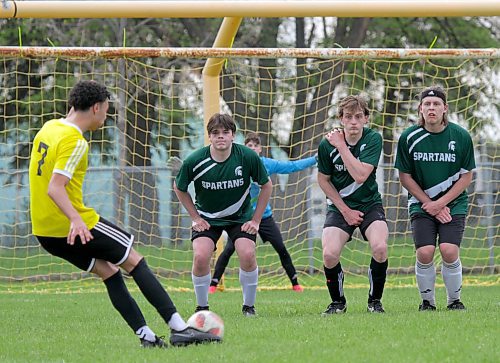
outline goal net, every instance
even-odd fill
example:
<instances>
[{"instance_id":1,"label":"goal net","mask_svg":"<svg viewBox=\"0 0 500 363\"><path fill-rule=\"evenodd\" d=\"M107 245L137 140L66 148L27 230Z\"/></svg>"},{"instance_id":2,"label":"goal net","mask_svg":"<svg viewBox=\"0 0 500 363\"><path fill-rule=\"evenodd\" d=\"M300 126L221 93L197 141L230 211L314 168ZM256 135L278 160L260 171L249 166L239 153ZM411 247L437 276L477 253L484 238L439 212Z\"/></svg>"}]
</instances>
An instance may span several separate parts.
<instances>
[{"instance_id":1,"label":"goal net","mask_svg":"<svg viewBox=\"0 0 500 363\"><path fill-rule=\"evenodd\" d=\"M78 79L92 79L105 83L112 94L108 119L101 130L86 135L90 144L89 167L84 188L85 202L104 216L136 235L136 247L147 259L154 272L173 288L192 288L191 273L192 254L189 217L176 198L172 189L173 177L165 162L172 156L183 158L204 143L202 70L207 57L216 56L225 62L220 80L220 109L234 116L238 125L237 142L243 142L246 132L258 132L262 139L263 155L281 160L296 160L314 155L325 132L339 123L335 117L337 100L349 94L363 93L370 101L370 125L383 136L384 143L377 176L390 228L388 284L392 286L414 285L414 250L407 211L407 198L393 166L397 141L402 131L417 120L417 95L423 87L438 84L448 89L450 119L468 129L474 138L476 166L470 192L469 214L461 253L465 282L498 283L499 255L498 239L500 222L498 196L500 173L497 147L499 139L500 64L498 51L400 51L392 53L380 50L288 50L217 50L133 49L71 48L4 48L0 52L0 290L74 291L83 287L101 289L93 276L45 253L31 234L29 214L28 162L33 138L45 121L66 116L68 92ZM321 241L326 202L316 180L317 169L313 167L300 172L272 177L274 184L271 205L302 284L308 287L324 287ZM357 232L344 249L341 260L347 276L346 286L367 285L367 270L371 256L369 248ZM261 288L289 288L289 282L277 254L269 244L257 241ZM230 288L238 288L238 260L235 254L226 270L225 285Z\"/></svg>"}]
</instances>

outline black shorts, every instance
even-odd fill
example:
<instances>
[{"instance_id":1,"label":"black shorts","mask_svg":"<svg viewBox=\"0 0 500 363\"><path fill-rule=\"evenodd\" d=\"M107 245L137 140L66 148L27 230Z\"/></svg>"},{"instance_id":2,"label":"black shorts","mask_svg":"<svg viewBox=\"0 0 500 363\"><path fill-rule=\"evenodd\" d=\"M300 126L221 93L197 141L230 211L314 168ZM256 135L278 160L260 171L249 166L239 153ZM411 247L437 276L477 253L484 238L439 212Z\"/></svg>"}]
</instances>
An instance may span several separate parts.
<instances>
[{"instance_id":1,"label":"black shorts","mask_svg":"<svg viewBox=\"0 0 500 363\"><path fill-rule=\"evenodd\" d=\"M352 240L352 234L354 233L355 229L359 227L361 233L365 241L367 240L365 233L368 227L375 221L386 221L385 213L383 208L381 204L376 204L368 211L364 214L362 223L358 226L353 226L349 225L341 214L337 212L332 211L328 211L323 228L332 227L336 227L341 229L350 235L348 241Z\"/></svg>"},{"instance_id":2,"label":"black shorts","mask_svg":"<svg viewBox=\"0 0 500 363\"><path fill-rule=\"evenodd\" d=\"M93 268L97 259L108 261L116 265L121 265L128 257L134 240L134 236L101 217L95 227L90 230L94 238L84 245L80 241L79 235L75 240L75 242L72 246L67 243L67 237L52 237L36 236L43 248L50 254L61 258L69 262L82 270L90 272Z\"/></svg>"},{"instance_id":3,"label":"black shorts","mask_svg":"<svg viewBox=\"0 0 500 363\"><path fill-rule=\"evenodd\" d=\"M411 226L414 243L416 248L429 245L436 246L437 235L439 235L439 239L438 244L445 243L450 243L459 246L461 244L465 228L465 215L453 215L450 223L443 224L433 217L427 214L416 214L411 217Z\"/></svg>"},{"instance_id":4,"label":"black shorts","mask_svg":"<svg viewBox=\"0 0 500 363\"><path fill-rule=\"evenodd\" d=\"M214 243L214 249L215 251L217 242L224 231L228 234L229 240L234 242L239 238L247 238L255 242L256 240L256 235L250 234L245 232L241 230L243 224L237 223L232 225L224 226L211 226L209 230L199 232L192 230L191 242L200 237L207 237L211 239Z\"/></svg>"}]
</instances>

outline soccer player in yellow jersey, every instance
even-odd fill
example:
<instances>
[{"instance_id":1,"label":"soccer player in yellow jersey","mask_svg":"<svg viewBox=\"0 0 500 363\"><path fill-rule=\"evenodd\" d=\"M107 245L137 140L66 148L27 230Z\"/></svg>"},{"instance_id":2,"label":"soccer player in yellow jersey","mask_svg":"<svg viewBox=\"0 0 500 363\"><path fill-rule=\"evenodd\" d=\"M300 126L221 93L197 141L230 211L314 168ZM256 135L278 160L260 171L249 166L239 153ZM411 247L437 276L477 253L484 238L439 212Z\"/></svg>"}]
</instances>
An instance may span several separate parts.
<instances>
[{"instance_id":1,"label":"soccer player in yellow jersey","mask_svg":"<svg viewBox=\"0 0 500 363\"><path fill-rule=\"evenodd\" d=\"M168 294L150 270L144 258L132 248L134 236L101 217L91 208L83 204L82 186L88 163L88 144L83 136L83 132L96 130L102 126L106 118L110 94L104 86L94 81L80 81L72 89L69 96L70 110L66 118L52 120L45 123L34 139L29 168L30 206L33 233L44 249L53 255L64 259L81 269L94 273L101 277L107 289L111 302L139 338L143 347L166 347L166 343L149 328L139 307L129 292L124 282L119 266L131 275L148 301L152 304L171 329L170 344L178 346L221 340L217 336L188 327L177 311L175 306Z\"/></svg>"}]
</instances>

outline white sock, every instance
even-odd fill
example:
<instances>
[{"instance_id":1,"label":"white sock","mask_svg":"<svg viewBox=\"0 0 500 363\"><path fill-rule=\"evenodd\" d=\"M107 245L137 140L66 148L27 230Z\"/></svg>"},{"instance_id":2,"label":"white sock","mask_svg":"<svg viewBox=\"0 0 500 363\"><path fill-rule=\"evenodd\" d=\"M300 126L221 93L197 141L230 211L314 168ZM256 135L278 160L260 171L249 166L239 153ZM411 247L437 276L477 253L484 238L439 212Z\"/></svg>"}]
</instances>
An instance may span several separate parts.
<instances>
[{"instance_id":1,"label":"white sock","mask_svg":"<svg viewBox=\"0 0 500 363\"><path fill-rule=\"evenodd\" d=\"M143 339L151 342L155 342L156 338L156 336L154 332L146 325L137 330L135 333L140 339Z\"/></svg>"},{"instance_id":2,"label":"white sock","mask_svg":"<svg viewBox=\"0 0 500 363\"><path fill-rule=\"evenodd\" d=\"M442 270L441 269L443 279L447 292L447 301L449 305L456 300L460 300L460 294L462 286L462 267L460 259L458 259L452 263L447 263L443 261Z\"/></svg>"},{"instance_id":3,"label":"white sock","mask_svg":"<svg viewBox=\"0 0 500 363\"><path fill-rule=\"evenodd\" d=\"M240 268L239 271L239 279L242 287L243 297L243 305L254 306L256 298L256 293L258 282L258 267L253 271L249 272L245 271Z\"/></svg>"},{"instance_id":4,"label":"white sock","mask_svg":"<svg viewBox=\"0 0 500 363\"><path fill-rule=\"evenodd\" d=\"M199 306L208 306L208 291L211 279L211 275L210 273L204 276L195 276L192 272L192 279L196 297L198 307Z\"/></svg>"},{"instance_id":5,"label":"white sock","mask_svg":"<svg viewBox=\"0 0 500 363\"><path fill-rule=\"evenodd\" d=\"M415 268L417 284L419 289L422 300L428 300L431 305L435 306L435 287L436 273L436 269L433 262L426 264L421 263L417 259Z\"/></svg>"},{"instance_id":6,"label":"white sock","mask_svg":"<svg viewBox=\"0 0 500 363\"><path fill-rule=\"evenodd\" d=\"M187 324L186 323L180 315L178 312L174 313L168 323L169 327L174 330L179 331L181 331L187 328Z\"/></svg>"}]
</instances>

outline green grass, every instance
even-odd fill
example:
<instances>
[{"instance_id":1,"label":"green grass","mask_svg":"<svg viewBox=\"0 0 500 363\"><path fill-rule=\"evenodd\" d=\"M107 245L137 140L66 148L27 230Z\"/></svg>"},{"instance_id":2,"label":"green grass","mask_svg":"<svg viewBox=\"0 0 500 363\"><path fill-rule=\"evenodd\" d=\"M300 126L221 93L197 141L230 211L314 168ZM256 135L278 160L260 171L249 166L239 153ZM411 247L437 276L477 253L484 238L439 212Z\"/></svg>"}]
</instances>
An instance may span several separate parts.
<instances>
[{"instance_id":1,"label":"green grass","mask_svg":"<svg viewBox=\"0 0 500 363\"><path fill-rule=\"evenodd\" d=\"M441 287L437 292L438 311L418 313L419 296L416 288L387 288L383 299L387 314L375 315L366 313L366 289L346 289L348 313L342 316L321 317L319 313L325 309L329 301L326 289L307 290L300 295L291 291L259 291L256 305L259 316L254 319L241 316L241 292L218 293L210 297L211 308L225 320L226 334L222 344L160 350L143 350L138 347L138 341L111 305L105 293L45 294L0 294L2 325L0 332L0 362L205 362L458 362L500 362L500 352L498 348L500 300L500 286L464 287L463 298L468 310L463 312L445 310L445 292ZM151 327L159 334L168 334L165 325L148 303L134 290L134 295L145 314ZM181 314L186 318L191 314L195 304L193 292L173 292L172 296Z\"/></svg>"}]
</instances>

